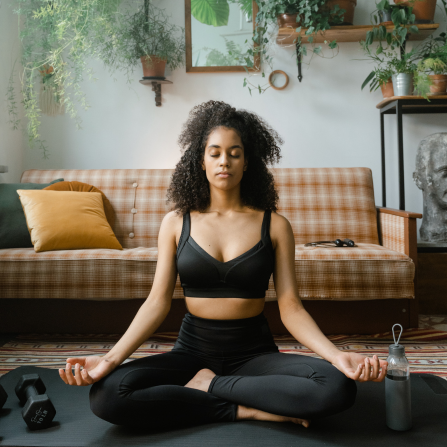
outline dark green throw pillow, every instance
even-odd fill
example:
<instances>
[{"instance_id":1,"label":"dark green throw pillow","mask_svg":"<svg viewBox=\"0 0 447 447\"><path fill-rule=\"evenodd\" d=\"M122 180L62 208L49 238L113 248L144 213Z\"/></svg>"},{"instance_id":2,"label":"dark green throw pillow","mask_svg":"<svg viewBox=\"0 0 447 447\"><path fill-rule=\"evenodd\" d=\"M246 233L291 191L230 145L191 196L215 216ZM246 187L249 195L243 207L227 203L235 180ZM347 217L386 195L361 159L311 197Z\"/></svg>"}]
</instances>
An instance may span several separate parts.
<instances>
[{"instance_id":1,"label":"dark green throw pillow","mask_svg":"<svg viewBox=\"0 0 447 447\"><path fill-rule=\"evenodd\" d=\"M33 183L0 184L0 249L11 248L20 248L33 247L27 225L25 215L23 211L17 190L22 189L27 190L42 189L54 183L63 181L65 179L57 179L50 183L41 184Z\"/></svg>"}]
</instances>

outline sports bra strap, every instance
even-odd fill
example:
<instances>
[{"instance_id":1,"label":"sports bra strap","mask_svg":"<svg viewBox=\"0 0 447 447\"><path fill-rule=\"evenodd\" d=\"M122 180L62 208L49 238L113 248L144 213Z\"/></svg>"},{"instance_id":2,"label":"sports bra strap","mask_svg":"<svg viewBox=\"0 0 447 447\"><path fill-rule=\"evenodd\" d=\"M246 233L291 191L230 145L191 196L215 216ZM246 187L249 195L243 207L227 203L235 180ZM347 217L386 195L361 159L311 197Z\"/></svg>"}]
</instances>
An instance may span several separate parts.
<instances>
[{"instance_id":1,"label":"sports bra strap","mask_svg":"<svg viewBox=\"0 0 447 447\"><path fill-rule=\"evenodd\" d=\"M269 231L270 229L271 214L271 210L266 210L264 216L262 225L261 234L262 242L266 245L272 244L271 243Z\"/></svg>"},{"instance_id":2,"label":"sports bra strap","mask_svg":"<svg viewBox=\"0 0 447 447\"><path fill-rule=\"evenodd\" d=\"M190 232L190 213L188 210L183 216L183 221L182 230L178 245L177 252L177 258L179 257L182 250L189 236Z\"/></svg>"}]
</instances>

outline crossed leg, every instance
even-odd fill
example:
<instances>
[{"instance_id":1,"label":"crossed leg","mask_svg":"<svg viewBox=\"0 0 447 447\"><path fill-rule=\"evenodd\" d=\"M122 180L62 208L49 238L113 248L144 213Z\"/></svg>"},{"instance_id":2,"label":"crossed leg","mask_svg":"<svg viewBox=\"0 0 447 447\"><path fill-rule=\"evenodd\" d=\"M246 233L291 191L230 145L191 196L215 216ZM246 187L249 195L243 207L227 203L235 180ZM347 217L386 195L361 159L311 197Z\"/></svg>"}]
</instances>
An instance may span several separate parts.
<instances>
[{"instance_id":1,"label":"crossed leg","mask_svg":"<svg viewBox=\"0 0 447 447\"><path fill-rule=\"evenodd\" d=\"M225 375L214 375L209 384L208 392L225 400L249 407L255 408L272 414L307 419L320 418L341 412L351 407L355 401L357 389L355 381L348 378L336 368L325 360L302 355L288 354L276 352L264 354L247 361L241 366L225 371Z\"/></svg>"},{"instance_id":2,"label":"crossed leg","mask_svg":"<svg viewBox=\"0 0 447 447\"><path fill-rule=\"evenodd\" d=\"M166 429L182 426L243 419L259 419L252 417L239 417L243 408L255 409L265 413L259 420L275 420L264 415L308 419L327 416L347 409L355 402L356 384L326 361L306 356L280 353L266 353L245 362L228 366L227 370L218 371L228 375L213 375L206 392L186 385L201 371L210 367L204 359L183 352L173 351L143 358L121 365L110 374L94 384L90 391L90 406L95 415L113 424Z\"/></svg>"}]
</instances>

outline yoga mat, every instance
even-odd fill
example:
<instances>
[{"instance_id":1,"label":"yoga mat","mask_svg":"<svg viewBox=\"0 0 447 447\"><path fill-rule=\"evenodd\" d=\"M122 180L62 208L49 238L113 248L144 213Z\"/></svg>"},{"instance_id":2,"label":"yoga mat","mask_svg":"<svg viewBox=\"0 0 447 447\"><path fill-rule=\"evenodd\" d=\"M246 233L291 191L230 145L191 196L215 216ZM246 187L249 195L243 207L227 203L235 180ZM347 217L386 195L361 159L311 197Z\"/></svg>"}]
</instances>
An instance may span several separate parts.
<instances>
[{"instance_id":1,"label":"yoga mat","mask_svg":"<svg viewBox=\"0 0 447 447\"><path fill-rule=\"evenodd\" d=\"M236 446L251 447L342 447L375 447L382 446L405 447L413 446L442 447L447 446L447 384L445 380L430 374L411 373L411 379L413 428L405 433L389 429L385 422L385 383L369 382L363 383L357 382L358 393L355 405L344 412L318 420L313 420L309 428L291 423L248 421L209 424L166 431L156 431L139 430L112 425L98 418L90 411L88 397L89 387L66 386L59 377L57 370L27 366L18 368L1 377L0 382L8 393L8 399L0 413L0 446L68 446L72 447L85 446L105 447L116 446L140 446L187 447L207 446L220 447ZM39 373L47 388L47 392L56 408L57 413L51 427L44 430L30 431L22 419L18 400L14 392L14 388L21 374Z\"/></svg>"}]
</instances>

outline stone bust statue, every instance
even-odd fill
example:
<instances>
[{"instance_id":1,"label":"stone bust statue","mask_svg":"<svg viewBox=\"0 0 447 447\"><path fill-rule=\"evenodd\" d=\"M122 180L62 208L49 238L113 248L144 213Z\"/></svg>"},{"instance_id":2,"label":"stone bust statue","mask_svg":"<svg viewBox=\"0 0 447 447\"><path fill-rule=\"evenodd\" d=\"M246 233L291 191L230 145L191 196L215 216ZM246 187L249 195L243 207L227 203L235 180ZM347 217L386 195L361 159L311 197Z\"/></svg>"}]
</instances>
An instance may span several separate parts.
<instances>
[{"instance_id":1,"label":"stone bust statue","mask_svg":"<svg viewBox=\"0 0 447 447\"><path fill-rule=\"evenodd\" d=\"M421 141L417 151L416 160L416 169L413 173L413 179L419 189L423 190L423 218L420 233L421 239L428 242L447 242L447 132L431 134Z\"/></svg>"}]
</instances>

